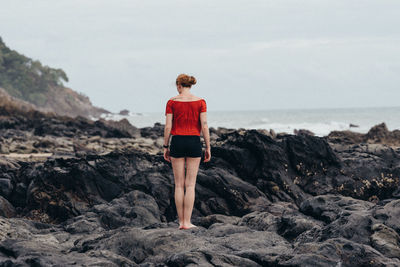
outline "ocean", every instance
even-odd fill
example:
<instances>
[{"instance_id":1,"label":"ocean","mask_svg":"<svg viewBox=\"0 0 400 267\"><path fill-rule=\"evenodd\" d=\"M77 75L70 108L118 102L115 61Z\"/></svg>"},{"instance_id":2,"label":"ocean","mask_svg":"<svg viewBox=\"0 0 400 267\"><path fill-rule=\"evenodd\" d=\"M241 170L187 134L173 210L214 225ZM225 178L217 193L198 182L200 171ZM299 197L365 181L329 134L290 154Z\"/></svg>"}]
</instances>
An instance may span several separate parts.
<instances>
[{"instance_id":1,"label":"ocean","mask_svg":"<svg viewBox=\"0 0 400 267\"><path fill-rule=\"evenodd\" d=\"M238 111L208 111L207 115L209 127L219 128L217 127L255 129L272 129L277 133L283 132L292 133L296 129L306 129L311 131L318 136L324 136L335 130L350 130L355 132L366 133L373 126L380 123L385 122L389 130L400 129L400 107L383 107L381 108L351 108L329 109L301 109L279 110ZM124 116L117 114L110 115L104 118L118 120L126 117L131 124L139 128L153 126L157 121L165 125L165 117L164 112L147 112L143 113L132 113L128 116ZM350 127L351 124L358 127Z\"/></svg>"}]
</instances>

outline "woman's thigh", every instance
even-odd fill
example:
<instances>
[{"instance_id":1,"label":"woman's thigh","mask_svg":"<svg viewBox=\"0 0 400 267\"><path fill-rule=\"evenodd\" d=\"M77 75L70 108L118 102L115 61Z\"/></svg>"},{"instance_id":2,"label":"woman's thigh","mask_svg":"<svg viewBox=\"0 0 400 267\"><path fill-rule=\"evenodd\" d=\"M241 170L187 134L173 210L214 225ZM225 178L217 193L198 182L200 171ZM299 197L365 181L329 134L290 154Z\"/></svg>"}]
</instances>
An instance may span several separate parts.
<instances>
[{"instance_id":1,"label":"woman's thigh","mask_svg":"<svg viewBox=\"0 0 400 267\"><path fill-rule=\"evenodd\" d=\"M198 172L201 159L201 157L186 157L186 173L185 186L195 186L196 182L197 174Z\"/></svg>"},{"instance_id":2,"label":"woman's thigh","mask_svg":"<svg viewBox=\"0 0 400 267\"><path fill-rule=\"evenodd\" d=\"M183 187L185 182L185 159L184 157L180 158L176 158L171 156L171 163L173 170L174 178L175 182L175 186L179 186Z\"/></svg>"}]
</instances>

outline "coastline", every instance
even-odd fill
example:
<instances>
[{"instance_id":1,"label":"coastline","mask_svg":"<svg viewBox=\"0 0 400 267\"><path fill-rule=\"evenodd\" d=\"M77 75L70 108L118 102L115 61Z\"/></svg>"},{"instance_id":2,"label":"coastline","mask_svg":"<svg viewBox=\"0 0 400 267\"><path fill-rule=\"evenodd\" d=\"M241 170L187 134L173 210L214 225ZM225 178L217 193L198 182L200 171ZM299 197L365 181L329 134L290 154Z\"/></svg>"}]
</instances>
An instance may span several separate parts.
<instances>
[{"instance_id":1,"label":"coastline","mask_svg":"<svg viewBox=\"0 0 400 267\"><path fill-rule=\"evenodd\" d=\"M400 117L393 115L400 113L400 107L380 108L371 108L373 109L361 108L315 109L293 109L241 111L214 111L211 106L208 112L208 120L209 126L216 129L220 127L232 129L272 129L276 132L285 132L289 134L293 134L295 130L306 129L321 137L328 135L331 131L341 131L348 130L365 134L374 126L383 122L387 125L388 129L393 130L400 129ZM104 118L119 120L125 118L133 125L140 128L147 127L151 127L157 122L163 124L165 123L165 116L163 112L151 112L135 113L131 112L130 114L123 116L119 114L109 115L103 115Z\"/></svg>"}]
</instances>

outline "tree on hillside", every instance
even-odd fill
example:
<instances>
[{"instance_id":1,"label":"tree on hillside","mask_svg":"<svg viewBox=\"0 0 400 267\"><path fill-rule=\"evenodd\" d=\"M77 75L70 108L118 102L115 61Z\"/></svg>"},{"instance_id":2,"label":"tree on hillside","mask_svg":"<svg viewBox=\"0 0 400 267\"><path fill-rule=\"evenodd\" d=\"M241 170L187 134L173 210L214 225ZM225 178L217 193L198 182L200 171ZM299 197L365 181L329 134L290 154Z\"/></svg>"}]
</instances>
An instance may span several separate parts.
<instances>
[{"instance_id":1,"label":"tree on hillside","mask_svg":"<svg viewBox=\"0 0 400 267\"><path fill-rule=\"evenodd\" d=\"M8 48L0 37L0 87L2 87L10 93L10 95L29 101L39 106L43 106L46 102L47 98L46 93L52 88L59 86L63 86L63 81L68 82L68 78L65 72L61 69L56 69L44 66L37 60L33 60L15 51Z\"/></svg>"}]
</instances>

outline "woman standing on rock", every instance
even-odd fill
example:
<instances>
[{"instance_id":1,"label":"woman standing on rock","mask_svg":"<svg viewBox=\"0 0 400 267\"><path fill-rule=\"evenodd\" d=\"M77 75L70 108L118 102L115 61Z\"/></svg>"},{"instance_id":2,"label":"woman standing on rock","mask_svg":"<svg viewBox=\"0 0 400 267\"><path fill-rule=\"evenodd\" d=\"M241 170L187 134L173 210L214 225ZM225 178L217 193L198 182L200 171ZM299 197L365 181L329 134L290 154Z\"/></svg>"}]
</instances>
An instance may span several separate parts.
<instances>
[{"instance_id":1,"label":"woman standing on rock","mask_svg":"<svg viewBox=\"0 0 400 267\"><path fill-rule=\"evenodd\" d=\"M196 79L192 76L181 74L176 78L176 84L179 95L175 96L168 100L166 107L166 120L164 132L164 159L172 164L175 182L175 200L179 221L179 229L189 229L195 227L191 222L191 218L195 196L195 188L196 180L202 153L202 144L200 138L201 131L203 134L206 146L204 162L210 161L211 157L210 139L206 113L206 104L205 100L194 95L190 91L192 85L196 84ZM172 135L170 148L169 145L170 135ZM186 173L185 170L185 162L186 164Z\"/></svg>"}]
</instances>

